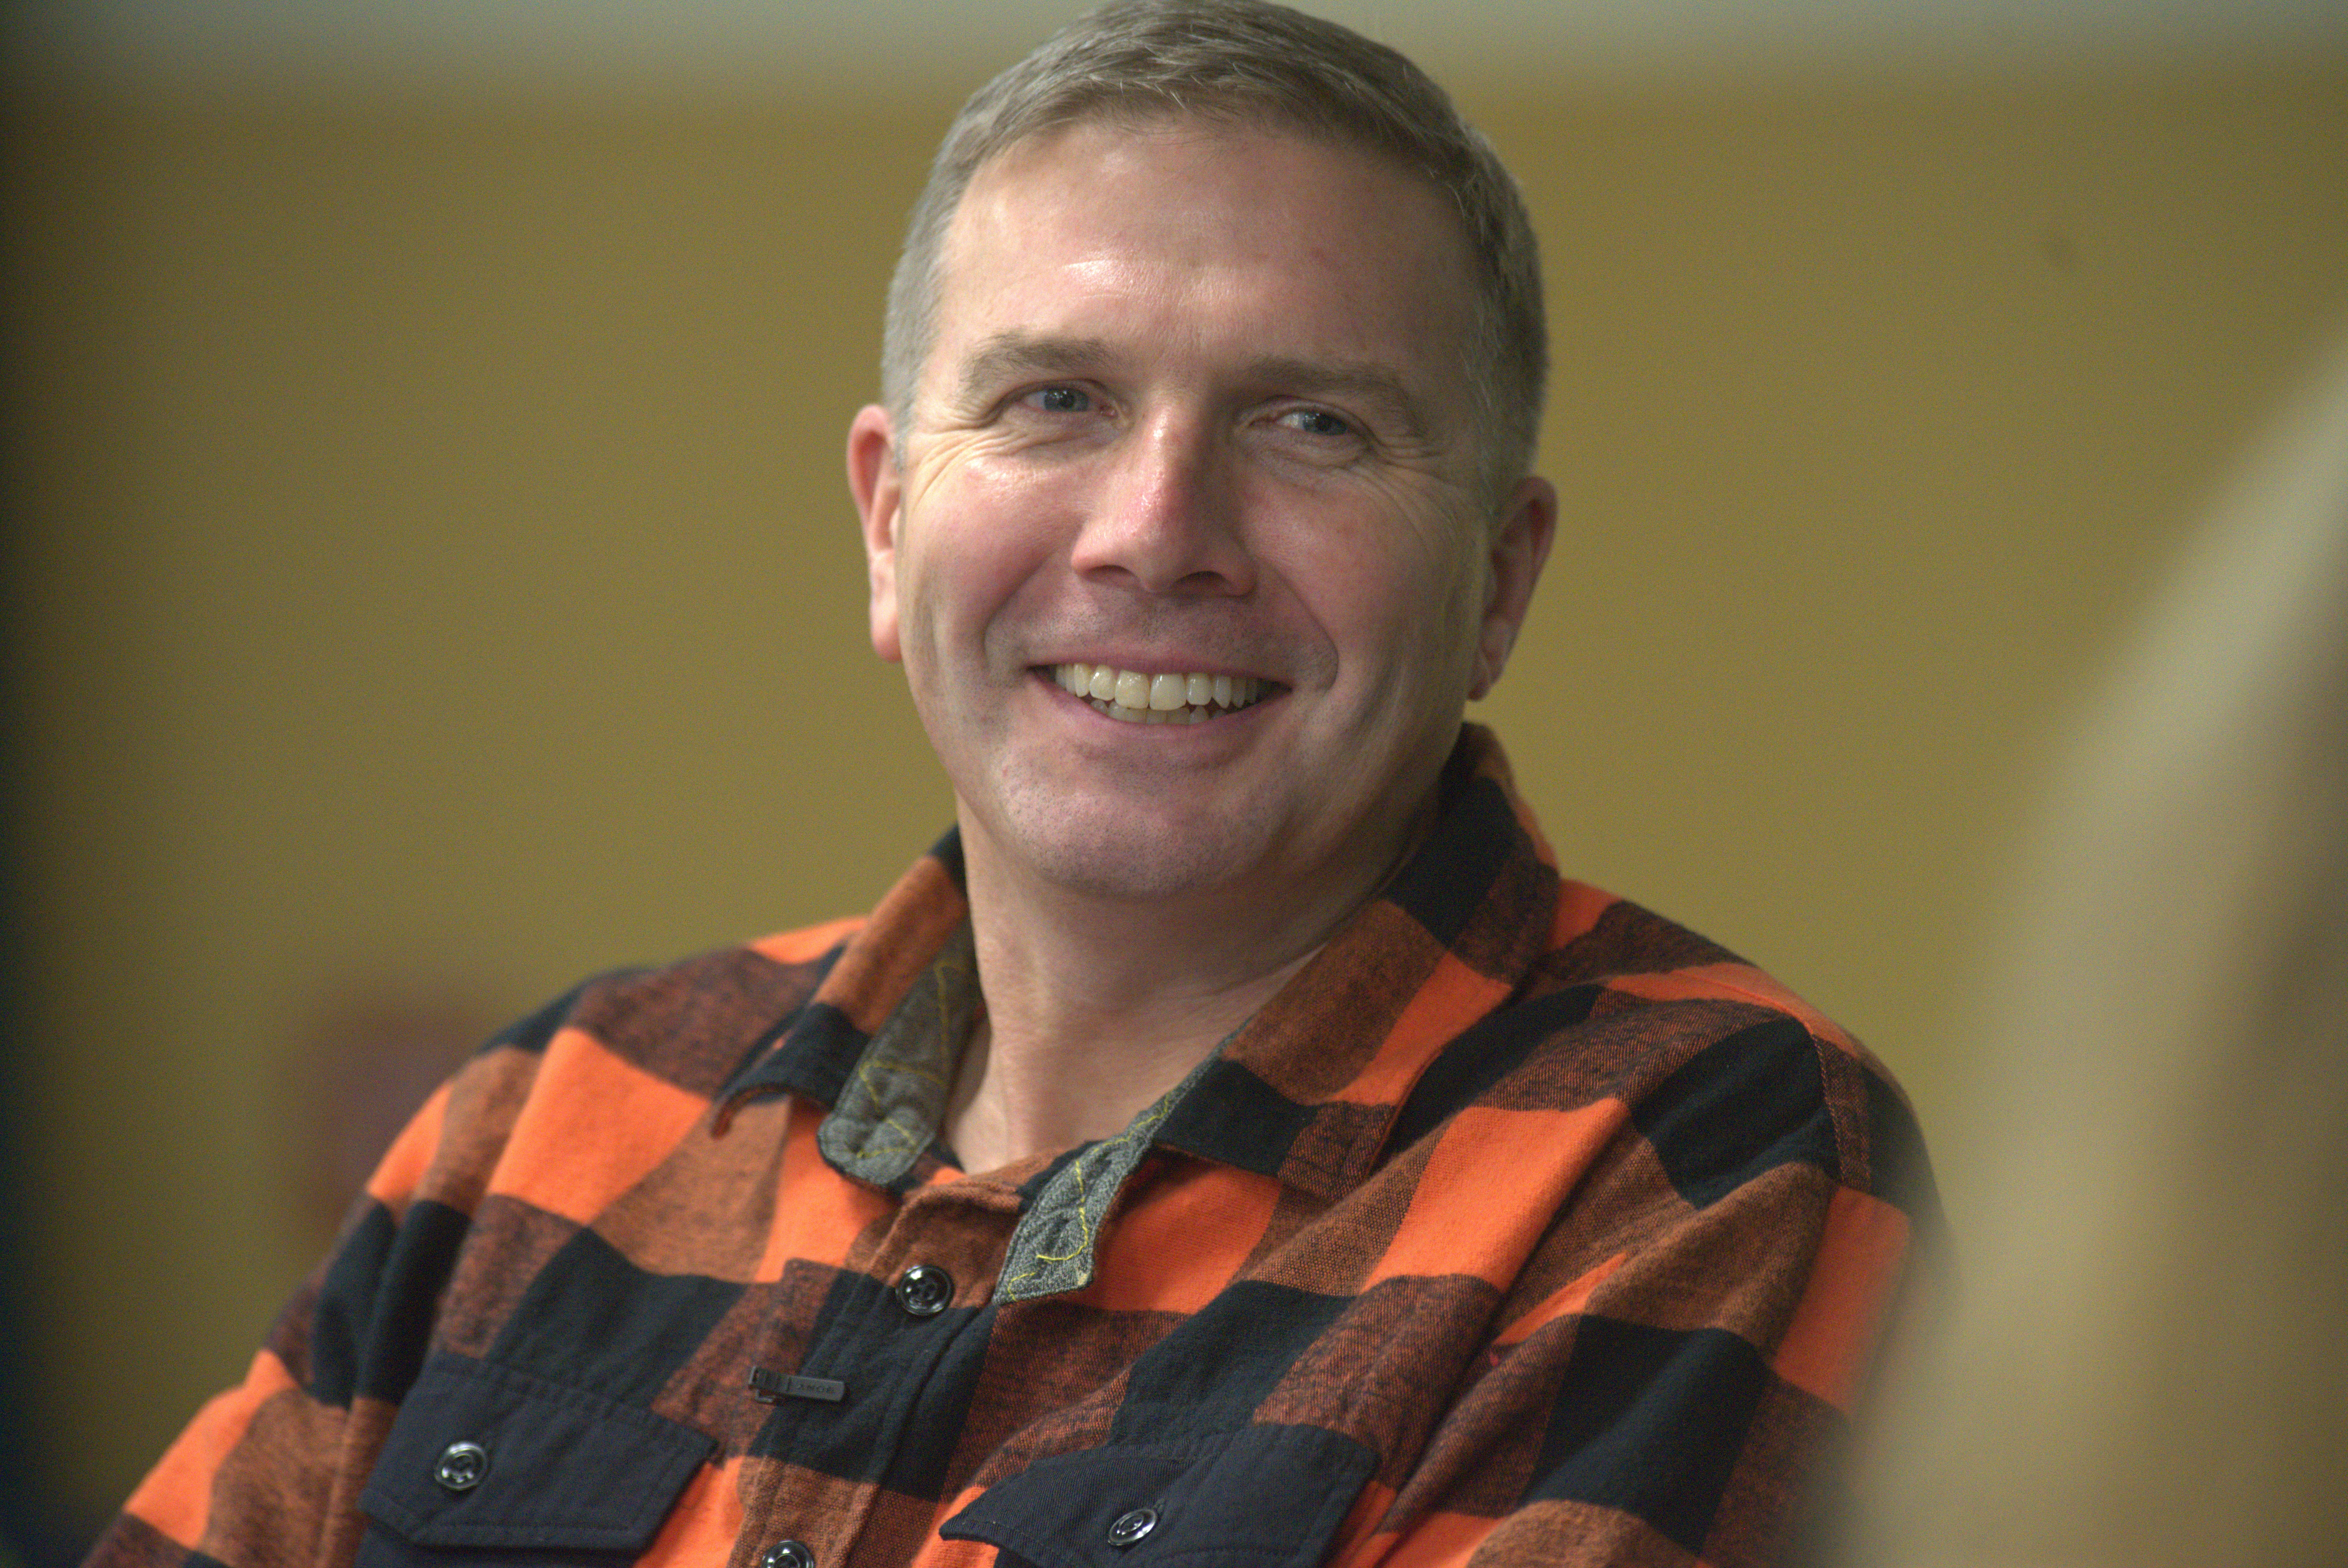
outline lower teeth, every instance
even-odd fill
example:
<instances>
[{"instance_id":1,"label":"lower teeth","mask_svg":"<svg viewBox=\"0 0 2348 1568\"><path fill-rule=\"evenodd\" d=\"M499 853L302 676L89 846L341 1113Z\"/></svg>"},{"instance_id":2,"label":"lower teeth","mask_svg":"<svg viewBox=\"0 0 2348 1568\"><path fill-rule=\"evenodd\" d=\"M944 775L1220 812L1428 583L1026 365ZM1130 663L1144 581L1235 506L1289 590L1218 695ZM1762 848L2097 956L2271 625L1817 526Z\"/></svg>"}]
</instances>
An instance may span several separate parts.
<instances>
[{"instance_id":1,"label":"lower teeth","mask_svg":"<svg viewBox=\"0 0 2348 1568\"><path fill-rule=\"evenodd\" d=\"M1100 713L1130 723L1186 725L1204 722L1223 711L1208 707L1188 707L1167 710L1129 708L1096 698L1086 698L1090 707Z\"/></svg>"}]
</instances>

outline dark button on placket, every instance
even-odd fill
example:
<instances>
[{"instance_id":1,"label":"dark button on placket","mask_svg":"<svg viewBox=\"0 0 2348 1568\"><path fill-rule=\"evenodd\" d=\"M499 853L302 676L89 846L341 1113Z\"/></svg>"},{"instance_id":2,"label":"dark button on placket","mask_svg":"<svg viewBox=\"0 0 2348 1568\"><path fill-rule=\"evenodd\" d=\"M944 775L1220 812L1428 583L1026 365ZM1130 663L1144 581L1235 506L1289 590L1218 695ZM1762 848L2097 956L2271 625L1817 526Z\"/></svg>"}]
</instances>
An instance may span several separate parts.
<instances>
[{"instance_id":1,"label":"dark button on placket","mask_svg":"<svg viewBox=\"0 0 2348 1568\"><path fill-rule=\"evenodd\" d=\"M482 1446L470 1440L451 1443L439 1457L434 1468L434 1478L441 1487L454 1492L468 1491L478 1486L484 1478L489 1467L489 1454Z\"/></svg>"},{"instance_id":2,"label":"dark button on placket","mask_svg":"<svg viewBox=\"0 0 2348 1568\"><path fill-rule=\"evenodd\" d=\"M816 1568L816 1558L811 1549L805 1543L794 1539L786 1539L770 1547L760 1558L760 1568Z\"/></svg>"},{"instance_id":3,"label":"dark button on placket","mask_svg":"<svg viewBox=\"0 0 2348 1568\"><path fill-rule=\"evenodd\" d=\"M1159 1514L1155 1509L1140 1508L1130 1511L1121 1515L1111 1523L1107 1534L1107 1541L1110 1545L1120 1548L1131 1547L1149 1534L1159 1523Z\"/></svg>"},{"instance_id":4,"label":"dark button on placket","mask_svg":"<svg viewBox=\"0 0 2348 1568\"><path fill-rule=\"evenodd\" d=\"M895 1293L902 1309L912 1316L925 1318L936 1315L950 1304L955 1288L954 1282L948 1271L934 1265L917 1264L905 1270L895 1284Z\"/></svg>"}]
</instances>

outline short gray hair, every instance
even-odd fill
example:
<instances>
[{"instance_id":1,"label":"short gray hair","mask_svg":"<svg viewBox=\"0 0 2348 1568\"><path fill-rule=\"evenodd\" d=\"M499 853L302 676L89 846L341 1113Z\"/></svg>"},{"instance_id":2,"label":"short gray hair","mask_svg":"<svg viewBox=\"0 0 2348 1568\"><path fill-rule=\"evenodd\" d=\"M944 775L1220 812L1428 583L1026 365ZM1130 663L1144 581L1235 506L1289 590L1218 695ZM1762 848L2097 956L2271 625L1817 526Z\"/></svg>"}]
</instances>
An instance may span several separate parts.
<instances>
[{"instance_id":1,"label":"short gray hair","mask_svg":"<svg viewBox=\"0 0 2348 1568\"><path fill-rule=\"evenodd\" d=\"M1338 25L1265 0L1116 0L1077 19L974 94L950 126L915 207L888 297L881 371L883 398L901 436L910 429L915 384L934 341L942 241L968 185L981 167L1027 137L1087 121L1194 119L1287 131L1383 156L1424 180L1456 208L1475 270L1471 336L1463 347L1484 480L1495 501L1530 468L1547 375L1547 338L1536 241L1519 191L1487 139L1461 118L1446 92L1405 56Z\"/></svg>"}]
</instances>

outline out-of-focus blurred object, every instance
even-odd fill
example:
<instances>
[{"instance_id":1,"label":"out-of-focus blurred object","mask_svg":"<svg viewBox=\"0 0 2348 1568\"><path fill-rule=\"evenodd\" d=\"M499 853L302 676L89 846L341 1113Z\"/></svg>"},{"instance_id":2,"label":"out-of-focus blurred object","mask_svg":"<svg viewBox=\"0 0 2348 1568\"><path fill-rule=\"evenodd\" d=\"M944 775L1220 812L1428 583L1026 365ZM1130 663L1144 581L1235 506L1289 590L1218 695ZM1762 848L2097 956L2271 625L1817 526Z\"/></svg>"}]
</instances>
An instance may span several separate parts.
<instances>
[{"instance_id":1,"label":"out-of-focus blurred object","mask_svg":"<svg viewBox=\"0 0 2348 1568\"><path fill-rule=\"evenodd\" d=\"M1917 1379L1886 1443L1869 1536L1852 1560L1890 1568L2336 1564L2348 1536L2348 344L2192 543L2085 727L2052 797L2041 865L1980 1046L1992 1062L1967 1144L1982 1151L1962 1245L1965 1279L1945 1354Z\"/></svg>"}]
</instances>

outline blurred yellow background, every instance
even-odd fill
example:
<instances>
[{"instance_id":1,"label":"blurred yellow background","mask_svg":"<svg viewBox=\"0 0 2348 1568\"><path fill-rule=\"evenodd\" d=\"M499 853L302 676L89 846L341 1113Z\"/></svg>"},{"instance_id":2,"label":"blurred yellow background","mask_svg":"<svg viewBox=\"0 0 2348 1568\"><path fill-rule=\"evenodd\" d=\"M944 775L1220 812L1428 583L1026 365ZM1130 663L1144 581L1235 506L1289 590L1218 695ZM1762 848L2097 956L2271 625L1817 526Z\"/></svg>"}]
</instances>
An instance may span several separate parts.
<instances>
[{"instance_id":1,"label":"blurred yellow background","mask_svg":"<svg viewBox=\"0 0 2348 1568\"><path fill-rule=\"evenodd\" d=\"M6 151L26 912L18 1098L33 1384L15 1392L65 1513L102 1516L208 1391L233 1378L320 1245L317 1056L407 1017L425 1035L522 1011L585 974L862 909L949 820L950 803L895 676L865 646L860 562L838 455L849 415L874 388L880 298L903 215L955 101L1017 43L947 71L773 84L233 75L181 79L64 68L15 95ZM1562 535L1516 665L1486 708L1569 871L1659 907L1771 969L1870 1040L1932 1113L1964 1092L1978 957L1996 934L2050 747L2177 540L2348 304L2348 51L1711 66L1580 72L1553 58L1437 69L1522 179L1544 242L1556 365L1542 461L1563 495ZM1940 1148L1960 1220L1966 1150Z\"/></svg>"}]
</instances>

